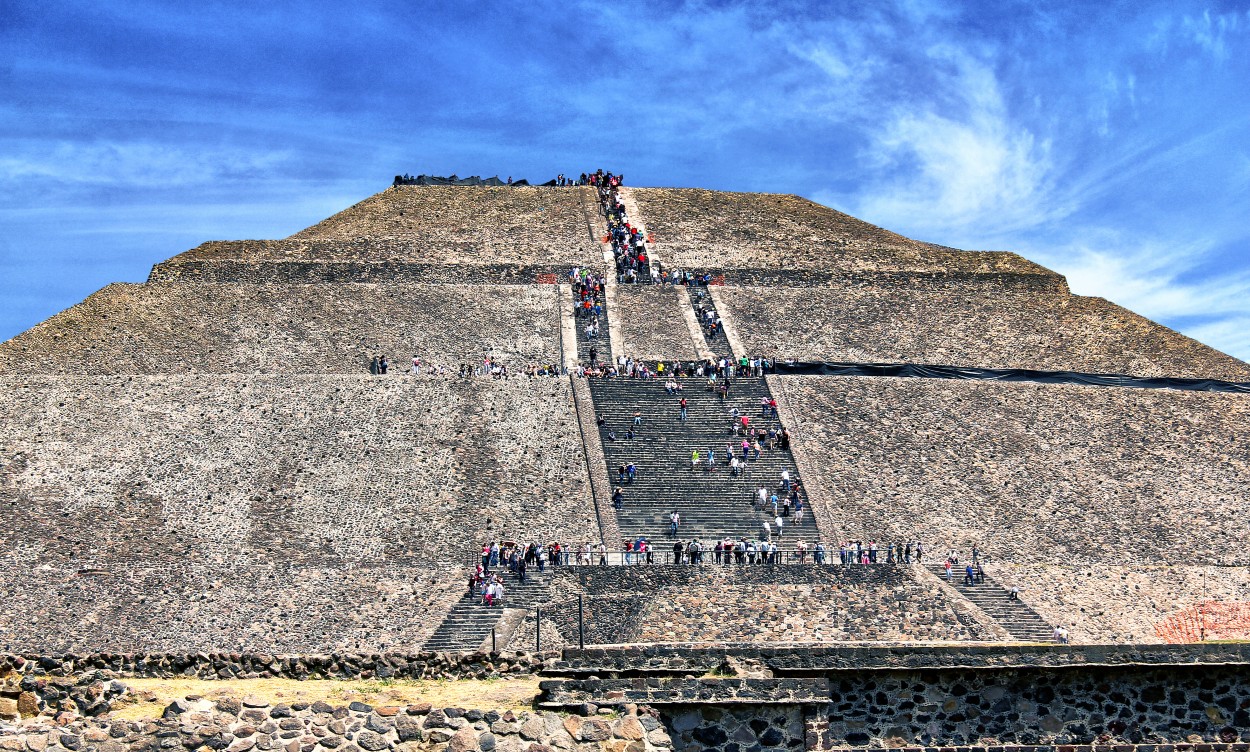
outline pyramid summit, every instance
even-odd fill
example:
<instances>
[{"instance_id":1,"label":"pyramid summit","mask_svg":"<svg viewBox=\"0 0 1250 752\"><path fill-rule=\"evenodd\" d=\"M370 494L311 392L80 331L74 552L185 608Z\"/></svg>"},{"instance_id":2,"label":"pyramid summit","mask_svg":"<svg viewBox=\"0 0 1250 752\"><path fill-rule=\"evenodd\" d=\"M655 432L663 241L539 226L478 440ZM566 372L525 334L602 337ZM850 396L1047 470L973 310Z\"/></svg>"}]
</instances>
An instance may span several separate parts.
<instances>
[{"instance_id":1,"label":"pyramid summit","mask_svg":"<svg viewBox=\"0 0 1250 752\"><path fill-rule=\"evenodd\" d=\"M1102 299L1071 295L1064 278L1013 253L964 251L916 241L798 197L675 187L395 185L283 240L211 241L155 265L146 284L113 284L0 346L0 538L2 542L0 652L388 652L477 648L490 638L533 636L534 606L559 614L578 593L589 602L596 643L921 643L1047 639L1059 625L1083 642L1134 643L1172 640L1177 616L1201 603L1243 604L1250 590L1244 517L1250 506L1250 460L1236 449L1250 439L1250 366ZM504 575L513 622L465 593L478 564ZM489 544L531 544L552 562L522 584ZM954 553L960 575L976 547L986 582L965 588L928 569ZM576 644L576 623L558 619L542 627L552 644ZM1010 605L986 596L1020 589Z\"/></svg>"}]
</instances>

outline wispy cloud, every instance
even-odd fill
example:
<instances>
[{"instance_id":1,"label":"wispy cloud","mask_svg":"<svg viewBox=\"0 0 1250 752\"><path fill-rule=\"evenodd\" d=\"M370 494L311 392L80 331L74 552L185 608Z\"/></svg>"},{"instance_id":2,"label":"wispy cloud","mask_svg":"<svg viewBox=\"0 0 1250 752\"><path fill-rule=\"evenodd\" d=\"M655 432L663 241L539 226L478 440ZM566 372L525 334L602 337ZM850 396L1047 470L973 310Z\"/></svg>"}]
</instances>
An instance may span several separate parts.
<instances>
[{"instance_id":1,"label":"wispy cloud","mask_svg":"<svg viewBox=\"0 0 1250 752\"><path fill-rule=\"evenodd\" d=\"M9 142L12 151L10 156L0 156L0 181L49 180L67 184L99 186L162 187L198 185L228 179L247 178L274 171L289 159L289 153L278 151L251 152L229 149L208 151L180 148L158 143L105 141L92 143Z\"/></svg>"}]
</instances>

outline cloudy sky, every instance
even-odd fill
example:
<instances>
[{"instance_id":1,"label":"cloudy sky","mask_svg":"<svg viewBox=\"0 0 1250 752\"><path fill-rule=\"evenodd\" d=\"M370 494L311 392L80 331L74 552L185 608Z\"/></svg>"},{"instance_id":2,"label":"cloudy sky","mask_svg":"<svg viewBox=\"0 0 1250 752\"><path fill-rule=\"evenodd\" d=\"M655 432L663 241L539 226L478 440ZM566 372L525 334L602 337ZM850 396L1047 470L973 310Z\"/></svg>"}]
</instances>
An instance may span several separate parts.
<instances>
[{"instance_id":1,"label":"cloudy sky","mask_svg":"<svg viewBox=\"0 0 1250 752\"><path fill-rule=\"evenodd\" d=\"M918 239L969 249L1013 250L1068 275L1074 292L1108 298L1246 360L1250 353L1250 3L1116 2L1073 4L998 1L956 8L920 0L889 3L777 2L737 3L409 2L337 4L5 1L0 16L0 340L10 337L113 281L143 281L152 264L209 239L281 238L385 187L396 172L526 177L534 181L599 166L625 172L629 183L797 193Z\"/></svg>"}]
</instances>

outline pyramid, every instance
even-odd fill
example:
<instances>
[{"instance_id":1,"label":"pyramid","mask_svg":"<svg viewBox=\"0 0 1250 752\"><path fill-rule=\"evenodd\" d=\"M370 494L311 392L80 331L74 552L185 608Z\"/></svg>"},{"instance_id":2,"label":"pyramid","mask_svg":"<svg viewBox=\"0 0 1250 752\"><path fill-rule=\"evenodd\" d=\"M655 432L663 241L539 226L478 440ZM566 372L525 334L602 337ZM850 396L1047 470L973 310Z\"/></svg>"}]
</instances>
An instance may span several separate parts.
<instances>
[{"instance_id":1,"label":"pyramid","mask_svg":"<svg viewBox=\"0 0 1250 752\"><path fill-rule=\"evenodd\" d=\"M0 505L4 513L0 650L250 650L297 652L412 649L426 642L456 603L482 540L509 538L617 544L603 494L604 456L577 376L529 377L527 367L588 361L567 282L570 267L604 270L607 227L593 188L396 186L283 240L213 241L158 263L145 284L114 284L0 345ZM766 379L796 437L795 452L822 539L931 540L936 547L993 549L999 578L1047 579L1029 604L1054 622L1081 608L1124 613L1087 618L1092 640L1148 639L1151 623L1184 599L1199 565L1222 565L1216 596L1245 597L1250 469L1245 453L1250 396L1242 393L897 378L773 375ZM706 298L723 317L728 350L778 361L914 364L1248 382L1250 366L1102 299L1071 295L1063 277L1011 253L964 251L918 242L794 196L661 188L623 190L631 221L645 227L654 263L709 275ZM608 291L608 340L600 357L685 361L726 354L700 335L688 291L667 286L613 284ZM488 359L509 364L510 378L456 376ZM393 364L385 377L369 371L382 354ZM1141 577L1149 594L1124 589Z\"/></svg>"}]
</instances>

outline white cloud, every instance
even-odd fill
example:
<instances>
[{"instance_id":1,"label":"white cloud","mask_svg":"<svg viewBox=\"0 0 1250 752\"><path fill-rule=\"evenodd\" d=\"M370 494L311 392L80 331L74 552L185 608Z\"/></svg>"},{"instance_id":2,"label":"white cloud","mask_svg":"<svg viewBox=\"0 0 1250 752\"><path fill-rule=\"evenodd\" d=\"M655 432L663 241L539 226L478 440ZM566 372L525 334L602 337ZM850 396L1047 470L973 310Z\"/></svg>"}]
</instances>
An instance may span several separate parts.
<instances>
[{"instance_id":1,"label":"white cloud","mask_svg":"<svg viewBox=\"0 0 1250 752\"><path fill-rule=\"evenodd\" d=\"M1228 58L1229 52L1226 40L1229 34L1237 31L1240 25L1239 15L1233 14L1222 14L1212 18L1210 11L1204 11L1201 17L1184 16L1179 27L1183 34L1192 42L1216 59L1221 61Z\"/></svg>"},{"instance_id":2,"label":"white cloud","mask_svg":"<svg viewBox=\"0 0 1250 752\"><path fill-rule=\"evenodd\" d=\"M1065 275L1073 294L1105 298L1147 317L1167 324L1198 340L1245 360L1250 360L1250 272L1200 275L1198 265L1209 255L1210 245L1201 241L1185 245L1167 245L1156 242L1118 242L1113 238L1102 238L1102 245L1077 244L1042 250L1023 250L1024 255Z\"/></svg>"},{"instance_id":3,"label":"white cloud","mask_svg":"<svg viewBox=\"0 0 1250 752\"><path fill-rule=\"evenodd\" d=\"M953 72L923 106L896 105L885 126L871 135L871 145L864 157L874 168L893 177L873 183L850 201L853 213L885 226L905 226L934 238L971 225L994 226L997 231L1029 226L1066 211L1062 205L1044 203L1052 173L1050 142L1012 121L992 68L962 50L940 45L929 51L933 62ZM941 101L954 102L955 106L939 107Z\"/></svg>"}]
</instances>

